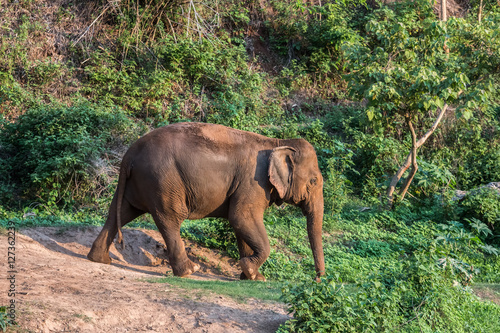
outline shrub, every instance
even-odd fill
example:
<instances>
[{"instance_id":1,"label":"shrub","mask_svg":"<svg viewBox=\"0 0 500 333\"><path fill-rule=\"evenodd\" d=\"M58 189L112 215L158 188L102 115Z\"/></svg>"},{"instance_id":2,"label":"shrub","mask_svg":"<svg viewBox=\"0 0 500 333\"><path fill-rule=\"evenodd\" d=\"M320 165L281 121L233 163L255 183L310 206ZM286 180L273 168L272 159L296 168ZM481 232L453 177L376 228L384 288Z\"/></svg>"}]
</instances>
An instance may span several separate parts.
<instances>
[{"instance_id":1,"label":"shrub","mask_svg":"<svg viewBox=\"0 0 500 333\"><path fill-rule=\"evenodd\" d=\"M289 311L294 313L294 318L281 326L279 332L398 332L440 331L445 332L496 332L500 327L500 306L480 301L468 288L464 288L460 283L454 285L454 280L459 278L450 266L438 265L433 250L416 254L396 267L388 268L370 276L367 280L357 283L355 287L346 287L338 276L326 278L320 283L310 281L294 286L290 284L283 288L283 299L289 306Z\"/></svg>"},{"instance_id":2,"label":"shrub","mask_svg":"<svg viewBox=\"0 0 500 333\"><path fill-rule=\"evenodd\" d=\"M360 241L356 242L352 250L353 253L361 257L366 257L364 258L373 257L387 257L393 254L395 252L392 248L391 244L387 243L387 242L372 239L365 241Z\"/></svg>"},{"instance_id":3,"label":"shrub","mask_svg":"<svg viewBox=\"0 0 500 333\"><path fill-rule=\"evenodd\" d=\"M227 252L232 257L239 260L239 254L234 231L226 219L211 218L198 221L192 223L188 222L183 224L181 228L181 236L194 241L207 247L219 249Z\"/></svg>"},{"instance_id":4,"label":"shrub","mask_svg":"<svg viewBox=\"0 0 500 333\"><path fill-rule=\"evenodd\" d=\"M352 148L354 153L353 157L353 161L359 174L353 175L355 188L360 190L366 200L370 200L374 203L379 202L380 196L384 195L386 188L389 182L390 176L394 174L397 169L397 165L393 161L405 158L402 154L402 144L393 138L374 134L366 133L357 130L351 129L350 132L354 141Z\"/></svg>"},{"instance_id":5,"label":"shrub","mask_svg":"<svg viewBox=\"0 0 500 333\"><path fill-rule=\"evenodd\" d=\"M69 203L90 201L89 194L103 192L102 186L110 185L109 173L116 173L116 168L109 164L117 163L122 151L122 145L138 137L143 131L126 116L120 109L99 107L88 103L83 103L72 107L52 107L40 106L29 110L12 123L3 122L0 140L1 152L5 157L0 164L1 171L8 171L11 176L7 179L3 178L1 190L5 190L9 184L16 184L22 192L16 193L28 200L36 200L49 206L58 203ZM115 156L109 156L114 149Z\"/></svg>"},{"instance_id":6,"label":"shrub","mask_svg":"<svg viewBox=\"0 0 500 333\"><path fill-rule=\"evenodd\" d=\"M8 307L6 306L0 306L0 330L3 332L5 332L9 326L12 326L13 324L12 320L8 317L7 312Z\"/></svg>"},{"instance_id":7,"label":"shrub","mask_svg":"<svg viewBox=\"0 0 500 333\"><path fill-rule=\"evenodd\" d=\"M498 227L500 224L500 193L496 190L488 187L484 187L470 192L458 205L461 211L460 214L462 217L473 218L477 219L487 224L493 232L493 233L497 235L499 234Z\"/></svg>"},{"instance_id":8,"label":"shrub","mask_svg":"<svg viewBox=\"0 0 500 333\"><path fill-rule=\"evenodd\" d=\"M488 131L489 127L486 124L478 127L484 127L484 136L489 139L477 138L481 133L475 135L468 133L464 130L469 135L464 135L456 140L455 147L451 146L449 154L459 161L454 162L457 166L455 171L458 183L462 189L470 189L492 181L500 179L500 148L498 144L500 136L497 128L497 134L494 130Z\"/></svg>"}]
</instances>

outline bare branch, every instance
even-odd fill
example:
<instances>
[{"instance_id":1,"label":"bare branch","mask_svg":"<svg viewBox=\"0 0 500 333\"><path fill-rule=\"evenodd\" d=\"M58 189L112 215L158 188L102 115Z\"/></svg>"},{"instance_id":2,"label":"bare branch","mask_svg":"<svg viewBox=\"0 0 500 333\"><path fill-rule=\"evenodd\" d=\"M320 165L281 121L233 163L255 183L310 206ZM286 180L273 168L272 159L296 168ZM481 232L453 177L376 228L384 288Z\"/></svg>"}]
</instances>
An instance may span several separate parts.
<instances>
[{"instance_id":1,"label":"bare branch","mask_svg":"<svg viewBox=\"0 0 500 333\"><path fill-rule=\"evenodd\" d=\"M430 129L414 144L412 143L412 151L407 157L403 164L392 178L390 183L387 189L387 209L391 209L394 201L393 195L397 185L401 178L408 168L412 165L413 158L413 150L415 150L415 159L414 168L418 167L417 166L416 161L416 151L419 147L423 145L430 136L435 131L445 114L448 108L447 103L441 109L436 119ZM413 124L409 130L411 131L413 128ZM414 137L412 132L412 140L413 142ZM413 175L411 178L413 178L414 174ZM413 171L416 172L416 170Z\"/></svg>"},{"instance_id":2,"label":"bare branch","mask_svg":"<svg viewBox=\"0 0 500 333\"><path fill-rule=\"evenodd\" d=\"M417 148L417 143L415 130L412 123L410 118L408 116L407 119L407 123L411 133L412 141L412 153L411 151L412 168L410 174L406 179L402 188L400 192L401 200L403 200L408 189L418 169L417 160L416 162Z\"/></svg>"},{"instance_id":3,"label":"bare branch","mask_svg":"<svg viewBox=\"0 0 500 333\"><path fill-rule=\"evenodd\" d=\"M87 34L90 29L104 14L110 7L110 5L108 4L101 13L86 29L82 35L78 38L76 42L72 43L72 46L74 46Z\"/></svg>"}]
</instances>

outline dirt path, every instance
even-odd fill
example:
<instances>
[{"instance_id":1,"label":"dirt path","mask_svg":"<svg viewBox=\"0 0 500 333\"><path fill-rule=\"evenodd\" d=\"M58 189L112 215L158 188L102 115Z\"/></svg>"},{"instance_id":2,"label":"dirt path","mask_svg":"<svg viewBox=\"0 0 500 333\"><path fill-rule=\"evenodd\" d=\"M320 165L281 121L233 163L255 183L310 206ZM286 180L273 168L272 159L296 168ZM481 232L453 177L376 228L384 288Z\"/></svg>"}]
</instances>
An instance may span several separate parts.
<instances>
[{"instance_id":1,"label":"dirt path","mask_svg":"<svg viewBox=\"0 0 500 333\"><path fill-rule=\"evenodd\" d=\"M24 230L17 234L16 247L16 286L17 320L21 327L33 332L119 332L140 331L163 332L274 332L278 326L289 318L283 305L252 300L242 304L227 297L180 289L163 283L150 283L143 280L161 276L171 269L166 264L163 242L158 232L150 230L124 230L125 249L119 252L112 246L113 265L105 265L91 262L85 258L100 228L71 229L51 228L33 228ZM233 280L239 275L237 264L220 254L189 243L188 252L191 259L204 267L192 278L205 279ZM8 282L3 277L0 282L0 303L5 306L9 300L7 296ZM0 235L0 252L5 258L7 251L7 235ZM3 257L0 263L3 276L8 269Z\"/></svg>"}]
</instances>

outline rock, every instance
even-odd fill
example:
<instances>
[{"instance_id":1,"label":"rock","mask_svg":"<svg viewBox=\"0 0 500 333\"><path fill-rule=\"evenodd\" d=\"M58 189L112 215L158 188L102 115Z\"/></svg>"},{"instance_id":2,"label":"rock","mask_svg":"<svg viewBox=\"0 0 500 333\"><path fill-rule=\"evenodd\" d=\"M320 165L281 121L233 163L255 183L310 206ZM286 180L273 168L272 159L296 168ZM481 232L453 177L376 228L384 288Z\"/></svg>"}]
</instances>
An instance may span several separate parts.
<instances>
[{"instance_id":1,"label":"rock","mask_svg":"<svg viewBox=\"0 0 500 333\"><path fill-rule=\"evenodd\" d=\"M456 190L455 193L454 198L453 196L452 201L459 201L463 199L469 194L474 194L483 189L490 188L496 191L500 196L500 182L491 182L486 185L481 186L477 188L473 189L469 191Z\"/></svg>"}]
</instances>

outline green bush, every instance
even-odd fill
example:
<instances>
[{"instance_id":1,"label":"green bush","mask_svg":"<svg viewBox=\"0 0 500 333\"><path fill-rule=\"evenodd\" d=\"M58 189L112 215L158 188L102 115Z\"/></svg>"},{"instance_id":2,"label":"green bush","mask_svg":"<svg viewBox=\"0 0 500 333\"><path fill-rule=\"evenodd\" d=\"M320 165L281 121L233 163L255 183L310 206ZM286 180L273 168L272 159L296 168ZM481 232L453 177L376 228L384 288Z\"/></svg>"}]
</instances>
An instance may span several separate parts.
<instances>
[{"instance_id":1,"label":"green bush","mask_svg":"<svg viewBox=\"0 0 500 333\"><path fill-rule=\"evenodd\" d=\"M455 174L458 186L461 190L469 190L489 182L500 180L500 147L500 126L497 120L490 120L487 114L480 119L481 123L477 123L471 128L458 124L454 128L450 129L451 133L448 137L447 145L434 154L439 159L440 163L444 160L449 164L449 169ZM490 117L495 119L500 119L497 114Z\"/></svg>"},{"instance_id":2,"label":"green bush","mask_svg":"<svg viewBox=\"0 0 500 333\"><path fill-rule=\"evenodd\" d=\"M8 317L7 316L7 307L5 306L0 306L0 328L2 332L5 332L8 326L10 326L10 322Z\"/></svg>"},{"instance_id":3,"label":"green bush","mask_svg":"<svg viewBox=\"0 0 500 333\"><path fill-rule=\"evenodd\" d=\"M500 328L500 306L480 301L469 289L454 281L462 281L453 271L451 265L439 265L436 257L437 253L432 251L417 253L396 267L387 268L352 286L346 286L338 276L326 278L320 283L310 281L295 285L289 284L283 288L283 299L289 306L289 311L294 313L294 318L281 326L279 332L441 332L497 332Z\"/></svg>"},{"instance_id":4,"label":"green bush","mask_svg":"<svg viewBox=\"0 0 500 333\"><path fill-rule=\"evenodd\" d=\"M496 190L488 187L484 187L479 189L471 191L471 193L467 194L464 199L459 202L458 206L461 210L460 215L464 218L475 218L487 224L491 229L495 235L499 235L500 217L500 193Z\"/></svg>"},{"instance_id":5,"label":"green bush","mask_svg":"<svg viewBox=\"0 0 500 333\"><path fill-rule=\"evenodd\" d=\"M152 48L138 49L122 62L118 64L110 50L95 51L85 66L86 84L83 90L85 94L93 100L112 105L118 105L133 112L136 117L149 118L160 124L186 119L214 122L242 129L254 129L258 126L257 117L267 117L281 114L275 106L275 102L265 97L265 84L264 75L253 70L247 64L248 58L244 47L224 38L216 41L207 40L177 39L167 36L156 42ZM154 52L155 64L151 63L151 52Z\"/></svg>"},{"instance_id":6,"label":"green bush","mask_svg":"<svg viewBox=\"0 0 500 333\"><path fill-rule=\"evenodd\" d=\"M90 202L103 191L109 196L106 186L111 182L110 176L117 173L116 167L124 145L139 137L144 131L126 116L120 109L99 107L88 103L84 103L69 107L51 107L41 106L29 110L12 123L2 122L0 142L1 153L4 157L0 163L0 167L3 172L7 171L10 176L2 179L0 190L4 190L15 184L18 188L18 195L29 201L35 200L49 206L61 203ZM8 193L2 193L5 198Z\"/></svg>"},{"instance_id":7,"label":"green bush","mask_svg":"<svg viewBox=\"0 0 500 333\"><path fill-rule=\"evenodd\" d=\"M406 158L406 152L401 143L397 140L391 137L386 137L381 135L366 133L358 130L350 129L349 131L354 141L351 148L354 152L353 161L359 174L353 174L351 177L357 180L353 182L355 190L362 192L363 198L375 204L380 202L380 196L384 195L387 186L390 178L398 169L398 164L396 161Z\"/></svg>"},{"instance_id":8,"label":"green bush","mask_svg":"<svg viewBox=\"0 0 500 333\"><path fill-rule=\"evenodd\" d=\"M387 242L370 239L371 240L363 241L361 240L355 243L351 252L361 257L366 257L364 258L373 257L387 257L393 254L395 252L392 248L391 244L387 243Z\"/></svg>"},{"instance_id":9,"label":"green bush","mask_svg":"<svg viewBox=\"0 0 500 333\"><path fill-rule=\"evenodd\" d=\"M235 234L233 229L230 225L228 221L224 219L211 218L209 219L205 219L198 221L188 221L183 224L181 228L181 236L194 241L207 247L219 249L227 252L232 257L239 260L239 254Z\"/></svg>"},{"instance_id":10,"label":"green bush","mask_svg":"<svg viewBox=\"0 0 500 333\"><path fill-rule=\"evenodd\" d=\"M285 253L283 249L277 250L271 249L270 255L266 262L261 266L260 271L267 279L275 281L302 281L311 277L314 270L314 264L311 258L302 258L295 254L289 252Z\"/></svg>"}]
</instances>

